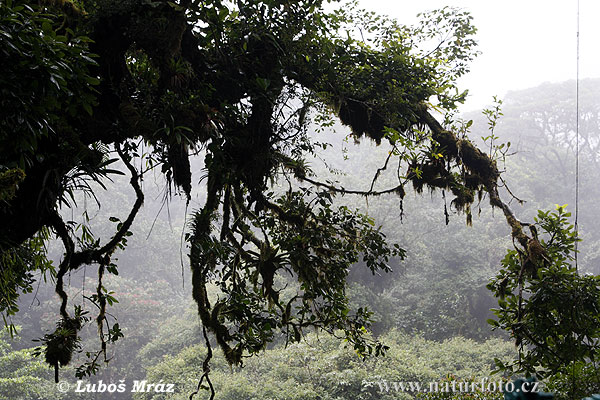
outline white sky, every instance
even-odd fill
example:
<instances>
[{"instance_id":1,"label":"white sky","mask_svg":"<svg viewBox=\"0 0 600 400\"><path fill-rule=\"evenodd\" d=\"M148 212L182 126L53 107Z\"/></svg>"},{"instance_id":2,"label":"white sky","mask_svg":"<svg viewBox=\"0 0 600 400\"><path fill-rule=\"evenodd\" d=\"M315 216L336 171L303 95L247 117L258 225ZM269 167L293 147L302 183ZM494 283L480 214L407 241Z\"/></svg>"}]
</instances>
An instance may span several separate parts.
<instances>
[{"instance_id":1,"label":"white sky","mask_svg":"<svg viewBox=\"0 0 600 400\"><path fill-rule=\"evenodd\" d=\"M460 7L470 11L474 18L474 23L478 30L476 38L482 53L471 65L471 72L460 81L460 89L469 89L470 96L462 111L477 109L490 103L493 95L504 96L507 91L535 86L547 81L554 82L576 78L577 12L577 0L504 0L500 1L480 0L426 0L412 1L360 0L361 7L397 18L401 23L410 24L416 21L416 13L448 6ZM600 58L598 54L598 41L600 37L600 0L580 0L580 78L600 77Z\"/></svg>"}]
</instances>

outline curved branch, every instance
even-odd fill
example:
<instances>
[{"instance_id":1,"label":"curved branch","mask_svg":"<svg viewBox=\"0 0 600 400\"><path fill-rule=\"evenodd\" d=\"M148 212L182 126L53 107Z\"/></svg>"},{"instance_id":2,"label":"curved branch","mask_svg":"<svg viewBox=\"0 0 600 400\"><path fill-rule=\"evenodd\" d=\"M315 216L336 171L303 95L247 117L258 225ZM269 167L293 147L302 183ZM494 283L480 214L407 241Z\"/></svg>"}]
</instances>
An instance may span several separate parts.
<instances>
[{"instance_id":1,"label":"curved branch","mask_svg":"<svg viewBox=\"0 0 600 400\"><path fill-rule=\"evenodd\" d=\"M117 245L123 238L128 231L132 224L144 201L144 194L139 184L140 179L141 179L136 170L121 149L120 144L116 144L116 149L121 159L131 174L130 183L136 194L136 200L126 220L122 223L121 227L109 242L99 250L100 253L111 254Z\"/></svg>"},{"instance_id":2,"label":"curved branch","mask_svg":"<svg viewBox=\"0 0 600 400\"><path fill-rule=\"evenodd\" d=\"M297 178L300 180L305 181L312 184L316 186L323 187L334 192L342 194L351 194L365 196L380 196L386 194L395 193L399 195L403 198L405 194L404 187L404 183L400 184L396 186L385 190L379 191L375 191L371 190L367 191L355 190L346 189L342 187L339 187L314 180L305 176Z\"/></svg>"},{"instance_id":3,"label":"curved branch","mask_svg":"<svg viewBox=\"0 0 600 400\"><path fill-rule=\"evenodd\" d=\"M62 241L65 248L65 252L64 257L59 266L59 270L57 274L57 278L55 290L61 299L60 313L64 320L68 320L69 316L66 310L68 299L67 293L64 291L63 280L65 274L70 270L70 266L74 251L74 243L69 233L66 225L62 218L56 210L50 215L50 224Z\"/></svg>"},{"instance_id":4,"label":"curved branch","mask_svg":"<svg viewBox=\"0 0 600 400\"><path fill-rule=\"evenodd\" d=\"M108 264L110 257L115 250L117 246L123 239L129 230L143 203L144 199L144 195L139 183L141 178L137 171L121 148L120 144L116 144L115 147L121 159L131 174L130 183L136 194L136 200L133 205L126 220L122 222L120 227L112 238L103 246L97 249L89 249L74 253L71 258L68 268L70 270L74 270L85 264L99 263L102 264Z\"/></svg>"}]
</instances>

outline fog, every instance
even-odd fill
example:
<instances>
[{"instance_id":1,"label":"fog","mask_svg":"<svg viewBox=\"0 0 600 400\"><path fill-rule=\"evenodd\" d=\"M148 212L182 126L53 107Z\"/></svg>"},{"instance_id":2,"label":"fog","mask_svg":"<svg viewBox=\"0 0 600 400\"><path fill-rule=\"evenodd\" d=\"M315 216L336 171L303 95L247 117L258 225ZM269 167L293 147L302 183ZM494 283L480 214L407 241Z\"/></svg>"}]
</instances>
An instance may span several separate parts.
<instances>
[{"instance_id":1,"label":"fog","mask_svg":"<svg viewBox=\"0 0 600 400\"><path fill-rule=\"evenodd\" d=\"M476 38L479 44L480 56L473 62L471 72L460 80L460 88L469 89L470 96L461 110L466 111L479 109L490 103L494 94L502 97L509 91L536 86L545 82L557 82L577 78L577 26L578 2L555 0L507 0L500 2L469 0L424 0L417 2L391 2L387 0L360 0L361 7L394 17L404 24L415 23L417 13L447 6L462 8L471 12L478 31ZM593 0L579 0L580 16L580 78L600 78L600 59L597 53L597 40L600 35L600 26L595 19L600 12L600 2Z\"/></svg>"}]
</instances>

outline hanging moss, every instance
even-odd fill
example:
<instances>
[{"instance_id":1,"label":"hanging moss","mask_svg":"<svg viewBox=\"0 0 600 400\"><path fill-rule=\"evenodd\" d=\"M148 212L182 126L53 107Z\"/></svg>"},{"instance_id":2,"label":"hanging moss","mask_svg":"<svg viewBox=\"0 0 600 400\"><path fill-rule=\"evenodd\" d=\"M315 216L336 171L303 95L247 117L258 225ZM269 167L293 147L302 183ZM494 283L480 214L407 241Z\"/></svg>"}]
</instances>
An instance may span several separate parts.
<instances>
[{"instance_id":1,"label":"hanging moss","mask_svg":"<svg viewBox=\"0 0 600 400\"><path fill-rule=\"evenodd\" d=\"M351 127L354 134L359 137L366 135L377 142L379 144L383 138L385 125L384 120L379 114L365 103L352 99L344 99L340 102L338 115L342 123Z\"/></svg>"},{"instance_id":2,"label":"hanging moss","mask_svg":"<svg viewBox=\"0 0 600 400\"><path fill-rule=\"evenodd\" d=\"M470 189L462 185L458 185L450 189L455 196L456 196L451 203L458 211L466 211L470 210L470 206L474 201L474 192Z\"/></svg>"},{"instance_id":3,"label":"hanging moss","mask_svg":"<svg viewBox=\"0 0 600 400\"><path fill-rule=\"evenodd\" d=\"M187 144L183 143L178 144L173 144L169 145L167 153L169 165L171 166L173 183L177 186L183 189L188 198L191 196L191 169L188 152L189 152Z\"/></svg>"},{"instance_id":4,"label":"hanging moss","mask_svg":"<svg viewBox=\"0 0 600 400\"><path fill-rule=\"evenodd\" d=\"M46 346L45 353L45 360L49 365L54 367L55 371L55 381L59 383L59 366L63 367L69 364L72 358L73 353L77 347L79 341L78 332L81 327L81 322L79 318L72 318L68 317L62 319L57 325L56 329L52 334L45 336L44 341Z\"/></svg>"}]
</instances>

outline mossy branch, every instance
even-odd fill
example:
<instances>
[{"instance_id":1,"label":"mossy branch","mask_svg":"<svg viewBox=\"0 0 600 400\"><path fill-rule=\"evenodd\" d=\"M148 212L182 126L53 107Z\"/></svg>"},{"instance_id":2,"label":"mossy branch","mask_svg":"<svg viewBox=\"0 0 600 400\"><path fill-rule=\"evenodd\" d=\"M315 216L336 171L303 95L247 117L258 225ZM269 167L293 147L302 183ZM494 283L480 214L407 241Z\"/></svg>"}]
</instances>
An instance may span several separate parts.
<instances>
[{"instance_id":1,"label":"mossy branch","mask_svg":"<svg viewBox=\"0 0 600 400\"><path fill-rule=\"evenodd\" d=\"M466 168L472 173L472 177L478 180L478 185L483 186L489 195L491 205L501 209L507 222L511 228L511 236L525 249L527 249L527 244L530 238L523 232L522 225L517 219L509 206L501 198L498 191L498 181L500 177L500 173L494 160L484 153L479 150L474 144L467 140L459 138L453 133L443 128L439 122L432 116L424 105L418 109L418 114L421 120L430 130L432 134L432 138L440 144L448 155L459 159Z\"/></svg>"}]
</instances>

